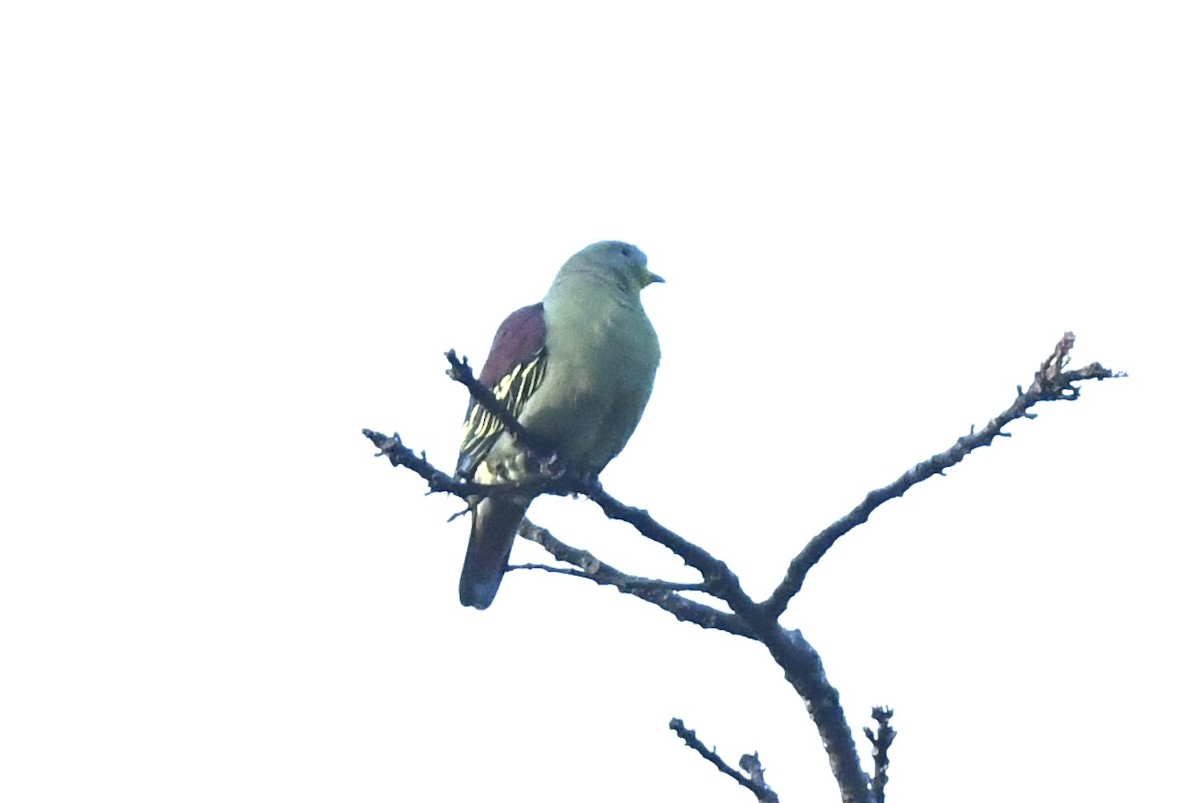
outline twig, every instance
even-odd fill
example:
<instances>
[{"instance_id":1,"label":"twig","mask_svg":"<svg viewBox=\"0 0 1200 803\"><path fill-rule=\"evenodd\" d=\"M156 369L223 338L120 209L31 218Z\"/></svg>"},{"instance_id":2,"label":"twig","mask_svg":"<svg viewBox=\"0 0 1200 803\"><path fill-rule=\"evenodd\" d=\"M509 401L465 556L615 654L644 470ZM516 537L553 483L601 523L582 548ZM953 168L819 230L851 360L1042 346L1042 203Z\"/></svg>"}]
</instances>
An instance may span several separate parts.
<instances>
[{"instance_id":1,"label":"twig","mask_svg":"<svg viewBox=\"0 0 1200 803\"><path fill-rule=\"evenodd\" d=\"M622 593L633 595L662 609L680 621L692 623L704 628L718 629L744 638L755 639L755 635L739 617L694 600L678 595L677 590L705 590L702 584L665 584L626 574L596 558L587 551L570 546L554 537L549 531L524 519L518 530L519 535L540 545L556 559L577 567L582 571L573 575L588 579L600 585L611 585Z\"/></svg>"},{"instance_id":2,"label":"twig","mask_svg":"<svg viewBox=\"0 0 1200 803\"><path fill-rule=\"evenodd\" d=\"M872 755L874 766L874 772L871 783L871 790L875 799L875 803L884 803L885 797L884 789L888 781L887 773L889 765L888 751L897 733L890 725L890 720L894 713L892 709L876 705L872 710L872 717L878 724L878 730L873 730L869 727L863 727L866 736L872 745Z\"/></svg>"},{"instance_id":3,"label":"twig","mask_svg":"<svg viewBox=\"0 0 1200 803\"><path fill-rule=\"evenodd\" d=\"M752 792L761 803L779 803L779 798L763 780L763 770L758 760L757 753L744 755L739 763L746 769L747 775L739 772L722 759L714 750L705 746L698 738L693 730L687 729L684 723L678 718L673 718L669 724L670 728L690 747L715 766L721 772L736 780L739 784Z\"/></svg>"},{"instance_id":4,"label":"twig","mask_svg":"<svg viewBox=\"0 0 1200 803\"><path fill-rule=\"evenodd\" d=\"M450 493L465 499L473 490L470 483L464 483L437 469L425 459L424 455L418 456L402 442L398 433L390 436L364 428L361 433L374 443L379 452L377 456L386 456L393 467L403 466L426 480L431 491Z\"/></svg>"},{"instance_id":5,"label":"twig","mask_svg":"<svg viewBox=\"0 0 1200 803\"><path fill-rule=\"evenodd\" d=\"M660 591L658 592L704 591L703 584L695 583L677 583L658 579L627 575L602 581L596 579L596 576L578 568L557 567L538 563L508 565L505 571L532 570L596 580L598 583L623 587L629 593L637 590Z\"/></svg>"}]
</instances>

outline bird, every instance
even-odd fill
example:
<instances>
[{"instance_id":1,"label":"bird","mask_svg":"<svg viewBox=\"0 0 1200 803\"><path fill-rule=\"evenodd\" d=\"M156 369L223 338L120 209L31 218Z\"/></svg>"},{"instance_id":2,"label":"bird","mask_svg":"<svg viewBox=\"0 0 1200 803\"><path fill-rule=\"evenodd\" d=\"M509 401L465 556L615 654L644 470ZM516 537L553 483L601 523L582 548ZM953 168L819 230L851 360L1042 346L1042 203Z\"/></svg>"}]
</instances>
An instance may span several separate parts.
<instances>
[{"instance_id":1,"label":"bird","mask_svg":"<svg viewBox=\"0 0 1200 803\"><path fill-rule=\"evenodd\" d=\"M661 356L657 335L641 304L641 290L665 279L649 271L646 255L635 246L615 240L590 244L564 262L541 302L517 309L500 324L478 379L536 440L554 447L553 457L581 475L595 477L623 449L638 424L649 399ZM482 610L491 606L506 570L517 531L532 498L519 492L519 485L543 473L546 465L531 457L495 416L472 398L465 416L456 477L480 484L516 484L517 492L470 497L471 529L459 585L460 603Z\"/></svg>"}]
</instances>

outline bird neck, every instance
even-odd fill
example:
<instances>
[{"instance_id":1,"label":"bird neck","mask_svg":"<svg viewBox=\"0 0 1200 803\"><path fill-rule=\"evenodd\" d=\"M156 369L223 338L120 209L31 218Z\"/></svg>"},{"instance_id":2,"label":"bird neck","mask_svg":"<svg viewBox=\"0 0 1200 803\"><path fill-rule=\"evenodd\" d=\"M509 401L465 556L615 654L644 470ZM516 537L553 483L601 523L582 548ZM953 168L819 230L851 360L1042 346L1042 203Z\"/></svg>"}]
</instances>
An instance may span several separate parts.
<instances>
[{"instance_id":1,"label":"bird neck","mask_svg":"<svg viewBox=\"0 0 1200 803\"><path fill-rule=\"evenodd\" d=\"M568 301L576 305L605 308L620 307L632 310L642 310L639 292L628 287L620 278L609 271L577 271L561 272L556 277L544 302L550 305L559 305Z\"/></svg>"}]
</instances>

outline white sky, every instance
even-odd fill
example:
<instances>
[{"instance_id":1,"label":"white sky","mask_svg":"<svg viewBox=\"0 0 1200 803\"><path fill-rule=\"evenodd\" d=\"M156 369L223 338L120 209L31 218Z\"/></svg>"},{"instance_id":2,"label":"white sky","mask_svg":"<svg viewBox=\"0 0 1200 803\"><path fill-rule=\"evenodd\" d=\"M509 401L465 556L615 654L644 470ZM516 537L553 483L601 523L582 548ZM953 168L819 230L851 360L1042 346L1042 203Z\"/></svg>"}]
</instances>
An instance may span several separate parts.
<instances>
[{"instance_id":1,"label":"white sky","mask_svg":"<svg viewBox=\"0 0 1200 803\"><path fill-rule=\"evenodd\" d=\"M814 725L762 647L676 622L646 604L566 577L511 575L487 613L460 608L456 588L467 523L444 521L459 506L374 458L360 427L393 431L449 468L466 398L442 373L447 347L482 362L496 324L514 307L539 299L562 260L594 239L634 241L669 282L645 292L665 352L655 393L637 436L605 475L606 487L727 560L755 595L765 594L806 539L880 485L1003 409L1066 328L1078 334L1078 364L1097 359L1133 378L1094 386L884 509L827 555L786 618L820 649L856 732L878 702L897 708L890 801L1180 799L1194 770L1193 680L1197 677L1194 308L1200 212L1197 15L1190 3L822 4L595 4L240 3L10 3L0 14L0 213L3 502L0 506L0 799L15 801L749 800L666 729L676 715L731 759L756 749L785 801L836 799ZM679 563L582 502L538 500L531 517L628 571L688 579ZM514 560L541 559L522 542Z\"/></svg>"}]
</instances>

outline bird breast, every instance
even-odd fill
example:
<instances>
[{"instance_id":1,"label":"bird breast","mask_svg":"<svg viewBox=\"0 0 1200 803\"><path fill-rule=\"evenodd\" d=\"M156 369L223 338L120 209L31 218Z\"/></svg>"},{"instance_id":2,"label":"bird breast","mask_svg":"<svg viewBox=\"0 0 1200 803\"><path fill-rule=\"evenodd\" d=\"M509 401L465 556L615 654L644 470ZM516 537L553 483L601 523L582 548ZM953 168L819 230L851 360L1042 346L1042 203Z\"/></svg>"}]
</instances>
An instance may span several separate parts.
<instances>
[{"instance_id":1,"label":"bird breast","mask_svg":"<svg viewBox=\"0 0 1200 803\"><path fill-rule=\"evenodd\" d=\"M547 299L546 373L543 383L521 416L525 425L551 439L571 464L584 471L599 472L623 447L635 428L648 401L659 359L659 348L655 332L636 298L631 303L607 302L590 297L588 304L552 304Z\"/></svg>"}]
</instances>

